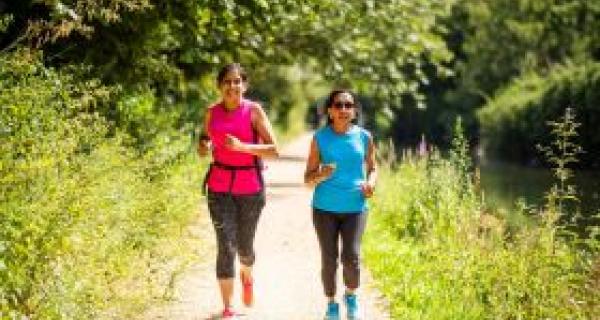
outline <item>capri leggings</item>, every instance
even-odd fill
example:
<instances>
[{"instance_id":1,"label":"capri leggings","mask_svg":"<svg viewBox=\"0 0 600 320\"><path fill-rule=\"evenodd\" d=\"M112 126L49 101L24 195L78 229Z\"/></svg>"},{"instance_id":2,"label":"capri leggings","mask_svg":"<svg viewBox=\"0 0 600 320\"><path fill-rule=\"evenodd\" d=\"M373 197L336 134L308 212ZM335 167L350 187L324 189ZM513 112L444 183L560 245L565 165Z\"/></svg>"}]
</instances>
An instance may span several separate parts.
<instances>
[{"instance_id":1,"label":"capri leggings","mask_svg":"<svg viewBox=\"0 0 600 320\"><path fill-rule=\"evenodd\" d=\"M341 256L341 260L343 269L343 280L346 287L352 289L358 288L360 283L360 249L361 239L365 229L367 217L367 213L338 213L328 212L313 208L313 222L317 235L321 251L321 258L322 262L321 277L324 289L324 292L327 297L333 297L336 293L336 275L338 264L338 260ZM341 254L339 252L339 244L341 238Z\"/></svg>"},{"instance_id":2,"label":"capri leggings","mask_svg":"<svg viewBox=\"0 0 600 320\"><path fill-rule=\"evenodd\" d=\"M239 255L240 262L245 265L250 266L254 265L255 255L253 245L256 229L260 214L265 204L265 196L264 192L251 195L233 195L229 193L218 193L209 191L207 196L208 208L215 231L217 239L218 248L216 268L217 279L234 278L234 265L236 253Z\"/></svg>"}]
</instances>

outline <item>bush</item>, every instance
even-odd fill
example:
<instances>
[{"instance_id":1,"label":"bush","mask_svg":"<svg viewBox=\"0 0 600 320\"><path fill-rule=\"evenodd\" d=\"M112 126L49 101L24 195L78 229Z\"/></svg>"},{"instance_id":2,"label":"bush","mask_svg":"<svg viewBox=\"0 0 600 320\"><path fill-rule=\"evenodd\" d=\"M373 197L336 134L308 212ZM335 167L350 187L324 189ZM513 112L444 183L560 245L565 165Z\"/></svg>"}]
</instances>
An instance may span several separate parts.
<instances>
[{"instance_id":1,"label":"bush","mask_svg":"<svg viewBox=\"0 0 600 320\"><path fill-rule=\"evenodd\" d=\"M539 144L547 145L551 142L548 133L547 122L560 117L566 107L573 107L582 125L579 131L582 146L586 153L580 155L580 164L585 167L600 168L600 135L597 129L600 123L600 63L588 62L576 65L571 63L556 67L547 74L528 74L516 80L488 102L478 114L481 122L482 139L486 149L495 157L531 164L543 163L544 159L534 147Z\"/></svg>"},{"instance_id":2,"label":"bush","mask_svg":"<svg viewBox=\"0 0 600 320\"><path fill-rule=\"evenodd\" d=\"M382 169L377 194L373 200L365 242L365 259L381 289L390 301L393 319L593 319L600 307L597 298L600 293L600 287L591 285L594 254L579 251L563 239L556 236L556 227L553 223L508 230L502 218L484 207L476 192L476 186L464 165L466 153L455 150L449 160L442 159L435 153L427 158L406 157L393 169ZM547 210L542 215L551 215Z\"/></svg>"},{"instance_id":3,"label":"bush","mask_svg":"<svg viewBox=\"0 0 600 320\"><path fill-rule=\"evenodd\" d=\"M190 256L192 247L186 228L195 216L199 177L195 159L191 158L189 139L172 133L159 135L143 155L122 141L129 139L92 110L94 105L109 97L110 90L93 81L78 79L73 75L45 68L36 54L23 51L0 56L0 205L0 319L101 319L130 318L154 297L160 297L166 294L174 276ZM109 129L116 131L111 139L106 136Z\"/></svg>"}]
</instances>

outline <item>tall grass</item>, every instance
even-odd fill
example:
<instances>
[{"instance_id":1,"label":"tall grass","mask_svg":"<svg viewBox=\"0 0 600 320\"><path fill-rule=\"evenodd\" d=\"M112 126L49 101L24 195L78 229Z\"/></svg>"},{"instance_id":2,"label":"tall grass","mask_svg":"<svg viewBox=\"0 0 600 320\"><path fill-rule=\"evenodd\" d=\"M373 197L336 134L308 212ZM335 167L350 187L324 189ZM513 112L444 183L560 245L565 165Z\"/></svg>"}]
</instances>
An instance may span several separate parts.
<instances>
[{"instance_id":1,"label":"tall grass","mask_svg":"<svg viewBox=\"0 0 600 320\"><path fill-rule=\"evenodd\" d=\"M451 159L444 159L435 151L425 158L407 155L397 164L384 166L372 206L365 242L365 259L382 291L391 301L393 319L594 319L600 312L600 286L593 284L593 254L578 250L563 238L555 236L555 225L551 223L508 229L500 216L487 210L478 196L477 186L467 169L464 149L466 145L457 141ZM539 211L539 216L550 215L549 211Z\"/></svg>"}]
</instances>

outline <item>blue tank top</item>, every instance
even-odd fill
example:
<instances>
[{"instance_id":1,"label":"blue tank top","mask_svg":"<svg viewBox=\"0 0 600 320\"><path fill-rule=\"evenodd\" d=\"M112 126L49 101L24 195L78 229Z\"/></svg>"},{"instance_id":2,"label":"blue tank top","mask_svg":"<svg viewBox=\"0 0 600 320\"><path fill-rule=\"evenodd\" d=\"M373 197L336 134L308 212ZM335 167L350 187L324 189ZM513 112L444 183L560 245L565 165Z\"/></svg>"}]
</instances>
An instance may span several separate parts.
<instances>
[{"instance_id":1,"label":"blue tank top","mask_svg":"<svg viewBox=\"0 0 600 320\"><path fill-rule=\"evenodd\" d=\"M341 134L335 133L329 124L315 132L315 138L320 155L321 163L326 164L335 163L336 167L332 175L327 179L317 185L313 195L312 204L314 208L335 213L364 213L367 209L367 205L360 186L365 180L365 172L364 163L368 148L370 133L357 125L352 126L348 132Z\"/></svg>"}]
</instances>

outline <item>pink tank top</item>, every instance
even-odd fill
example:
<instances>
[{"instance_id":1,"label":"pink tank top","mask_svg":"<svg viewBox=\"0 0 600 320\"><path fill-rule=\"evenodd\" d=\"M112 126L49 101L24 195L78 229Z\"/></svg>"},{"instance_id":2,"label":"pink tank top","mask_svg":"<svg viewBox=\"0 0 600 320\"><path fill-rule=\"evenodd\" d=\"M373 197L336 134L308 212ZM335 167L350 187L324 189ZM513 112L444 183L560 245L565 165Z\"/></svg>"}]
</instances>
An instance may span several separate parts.
<instances>
[{"instance_id":1,"label":"pink tank top","mask_svg":"<svg viewBox=\"0 0 600 320\"><path fill-rule=\"evenodd\" d=\"M243 99L239 107L233 110L229 111L220 103L214 105L209 109L210 115L210 120L208 126L208 133L213 145L212 155L213 159L213 164L208 177L207 183L209 191L218 192L230 192L233 194L254 194L259 192L262 188L259 172L262 168L256 169L255 156L245 153L230 150L225 145L226 135L230 134L238 138L241 142L248 143L256 143L252 126L251 117L252 101ZM238 167L243 167L236 169L226 168L225 166Z\"/></svg>"}]
</instances>

